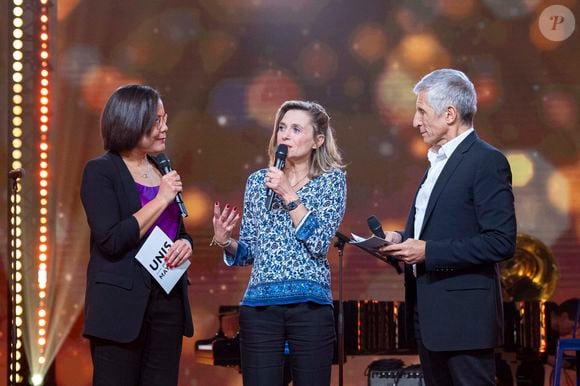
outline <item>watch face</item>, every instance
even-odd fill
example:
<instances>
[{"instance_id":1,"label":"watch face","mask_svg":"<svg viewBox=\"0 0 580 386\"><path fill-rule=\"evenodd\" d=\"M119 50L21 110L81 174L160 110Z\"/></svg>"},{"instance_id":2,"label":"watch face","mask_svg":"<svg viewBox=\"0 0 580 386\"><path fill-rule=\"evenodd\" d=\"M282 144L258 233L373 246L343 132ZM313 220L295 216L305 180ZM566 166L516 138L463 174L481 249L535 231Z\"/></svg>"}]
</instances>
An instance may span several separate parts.
<instances>
[{"instance_id":1,"label":"watch face","mask_svg":"<svg viewBox=\"0 0 580 386\"><path fill-rule=\"evenodd\" d=\"M298 200L293 201L288 203L286 206L286 210L290 211L297 208L301 202L299 198Z\"/></svg>"}]
</instances>

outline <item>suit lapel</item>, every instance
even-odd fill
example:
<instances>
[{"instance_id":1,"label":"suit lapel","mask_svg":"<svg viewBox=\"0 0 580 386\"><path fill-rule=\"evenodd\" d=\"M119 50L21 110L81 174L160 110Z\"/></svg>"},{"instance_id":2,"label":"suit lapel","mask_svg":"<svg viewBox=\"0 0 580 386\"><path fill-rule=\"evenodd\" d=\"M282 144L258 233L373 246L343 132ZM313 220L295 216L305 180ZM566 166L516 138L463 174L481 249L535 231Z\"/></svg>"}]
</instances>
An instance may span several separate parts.
<instances>
[{"instance_id":1,"label":"suit lapel","mask_svg":"<svg viewBox=\"0 0 580 386\"><path fill-rule=\"evenodd\" d=\"M127 167L120 156L120 155L113 153L109 153L118 172L120 177L122 189L123 189L125 193L124 197L128 197L127 204L122 207L127 209L129 215L134 213L138 211L141 207L141 201L134 181Z\"/></svg>"},{"instance_id":2,"label":"suit lapel","mask_svg":"<svg viewBox=\"0 0 580 386\"><path fill-rule=\"evenodd\" d=\"M473 132L467 136L455 150L445 165L435 184L430 196L422 226L419 236L422 234L425 227L428 222L436 204L442 192L456 169L462 161L466 153L478 137L475 132Z\"/></svg>"}]
</instances>

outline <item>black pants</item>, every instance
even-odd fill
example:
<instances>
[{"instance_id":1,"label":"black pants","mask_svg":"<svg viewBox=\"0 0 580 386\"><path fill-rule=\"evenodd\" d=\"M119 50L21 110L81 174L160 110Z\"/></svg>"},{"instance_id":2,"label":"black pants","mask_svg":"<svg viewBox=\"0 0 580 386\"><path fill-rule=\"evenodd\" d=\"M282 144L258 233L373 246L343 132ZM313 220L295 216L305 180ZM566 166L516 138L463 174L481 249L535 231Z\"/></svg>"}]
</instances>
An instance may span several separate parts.
<instances>
[{"instance_id":1,"label":"black pants","mask_svg":"<svg viewBox=\"0 0 580 386\"><path fill-rule=\"evenodd\" d=\"M119 343L97 338L91 338L91 352L93 364L93 386L174 386L178 384L179 363L182 346L183 325L184 320L181 290L177 285L168 296L158 284L154 281L152 288L141 332L135 341L128 343Z\"/></svg>"},{"instance_id":2,"label":"black pants","mask_svg":"<svg viewBox=\"0 0 580 386\"><path fill-rule=\"evenodd\" d=\"M242 369L244 386L281 386L283 381L284 361L284 344L288 340L293 386L321 386L330 385L332 361L336 339L334 321L334 314L330 305L321 305L309 302L287 305L279 305L259 307L241 307L240 316L240 330Z\"/></svg>"},{"instance_id":3,"label":"black pants","mask_svg":"<svg viewBox=\"0 0 580 386\"><path fill-rule=\"evenodd\" d=\"M415 332L420 360L423 374L426 386L495 386L495 358L493 349L468 350L456 351L432 351L427 349L424 345L422 341L417 311L415 311Z\"/></svg>"}]
</instances>

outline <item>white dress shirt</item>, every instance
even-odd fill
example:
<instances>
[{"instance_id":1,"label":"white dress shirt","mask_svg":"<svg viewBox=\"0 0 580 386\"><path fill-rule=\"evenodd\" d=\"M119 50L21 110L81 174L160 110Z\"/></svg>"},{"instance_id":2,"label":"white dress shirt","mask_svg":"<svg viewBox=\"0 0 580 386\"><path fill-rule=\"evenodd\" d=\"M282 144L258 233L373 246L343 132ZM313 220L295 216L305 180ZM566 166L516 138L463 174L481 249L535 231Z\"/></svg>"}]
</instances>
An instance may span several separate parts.
<instances>
[{"instance_id":1,"label":"white dress shirt","mask_svg":"<svg viewBox=\"0 0 580 386\"><path fill-rule=\"evenodd\" d=\"M459 145L470 133L474 131L474 128L471 128L466 131L437 149L431 147L428 151L427 155L430 165L427 176L424 182L421 186L417 195L415 203L414 234L414 239L419 239L429 199L435 184L448 160ZM412 271L416 272L416 267L414 263Z\"/></svg>"}]
</instances>

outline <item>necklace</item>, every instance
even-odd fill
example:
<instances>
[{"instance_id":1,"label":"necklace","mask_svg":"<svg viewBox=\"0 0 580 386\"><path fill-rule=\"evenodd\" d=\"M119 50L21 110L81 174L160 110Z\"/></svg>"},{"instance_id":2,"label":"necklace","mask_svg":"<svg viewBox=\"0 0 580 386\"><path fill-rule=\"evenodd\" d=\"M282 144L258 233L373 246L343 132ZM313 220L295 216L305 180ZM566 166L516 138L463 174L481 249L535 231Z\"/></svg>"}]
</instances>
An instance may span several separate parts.
<instances>
[{"instance_id":1,"label":"necklace","mask_svg":"<svg viewBox=\"0 0 580 386\"><path fill-rule=\"evenodd\" d=\"M149 161L146 161L146 166L144 171L140 166L140 170L143 178L149 178L151 173L152 169L151 165Z\"/></svg>"},{"instance_id":2,"label":"necklace","mask_svg":"<svg viewBox=\"0 0 580 386\"><path fill-rule=\"evenodd\" d=\"M308 177L308 172L307 174L295 183L290 185L292 186L293 190L294 189L303 181Z\"/></svg>"}]
</instances>

